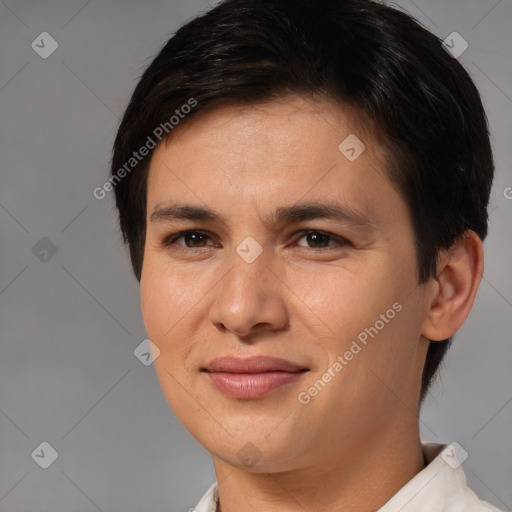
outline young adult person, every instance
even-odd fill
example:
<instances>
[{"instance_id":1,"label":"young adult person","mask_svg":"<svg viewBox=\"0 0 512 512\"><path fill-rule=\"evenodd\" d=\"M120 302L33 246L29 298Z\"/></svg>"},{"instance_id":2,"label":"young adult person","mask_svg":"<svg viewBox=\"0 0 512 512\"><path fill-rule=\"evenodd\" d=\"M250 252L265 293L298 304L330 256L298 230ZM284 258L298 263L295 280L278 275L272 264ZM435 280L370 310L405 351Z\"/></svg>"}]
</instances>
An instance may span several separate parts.
<instances>
[{"instance_id":1,"label":"young adult person","mask_svg":"<svg viewBox=\"0 0 512 512\"><path fill-rule=\"evenodd\" d=\"M120 125L114 147L111 178L122 231L140 287L142 312L147 334L161 353L154 364L165 395L178 419L213 457L216 479L196 508L196 512L273 511L358 512L497 511L469 489L454 447L421 442L418 423L419 409L453 336L470 312L483 272L483 241L487 232L487 207L493 176L493 162L485 113L477 89L461 64L444 49L440 40L403 12L370 0L227 0L181 27L162 49L140 79Z\"/></svg>"}]
</instances>

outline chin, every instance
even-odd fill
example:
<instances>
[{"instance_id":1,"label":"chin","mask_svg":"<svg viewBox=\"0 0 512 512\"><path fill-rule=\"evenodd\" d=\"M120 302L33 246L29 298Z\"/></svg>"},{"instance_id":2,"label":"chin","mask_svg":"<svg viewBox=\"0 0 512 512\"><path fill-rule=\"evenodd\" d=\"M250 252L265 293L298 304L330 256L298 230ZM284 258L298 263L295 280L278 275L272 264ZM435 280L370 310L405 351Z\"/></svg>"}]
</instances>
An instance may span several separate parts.
<instances>
[{"instance_id":1,"label":"chin","mask_svg":"<svg viewBox=\"0 0 512 512\"><path fill-rule=\"evenodd\" d=\"M212 456L233 467L255 473L272 473L288 471L298 465L297 461L305 447L294 438L288 430L284 429L278 434L277 429L272 433L272 428L263 430L227 429L231 436L220 426L215 429L205 429L200 432L191 433L195 438Z\"/></svg>"}]
</instances>

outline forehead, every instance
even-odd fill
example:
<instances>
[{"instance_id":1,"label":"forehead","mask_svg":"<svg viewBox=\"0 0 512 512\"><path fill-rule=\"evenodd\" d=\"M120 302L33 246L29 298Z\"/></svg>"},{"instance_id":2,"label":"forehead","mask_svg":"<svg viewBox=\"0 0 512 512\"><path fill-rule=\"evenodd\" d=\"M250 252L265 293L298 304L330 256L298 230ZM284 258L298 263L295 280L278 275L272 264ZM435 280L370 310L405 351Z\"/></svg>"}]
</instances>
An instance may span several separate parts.
<instances>
[{"instance_id":1,"label":"forehead","mask_svg":"<svg viewBox=\"0 0 512 512\"><path fill-rule=\"evenodd\" d=\"M276 101L247 105L226 105L213 108L190 119L173 131L170 139L158 145L152 157L148 180L148 214L169 202L206 203L212 206L212 198L219 207L237 199L244 209L267 206L285 203L289 204L303 200L328 199L330 203L341 202L355 210L372 210L381 202L398 200L386 174L386 149L353 109L347 109L330 100L291 96Z\"/></svg>"},{"instance_id":2,"label":"forehead","mask_svg":"<svg viewBox=\"0 0 512 512\"><path fill-rule=\"evenodd\" d=\"M253 142L266 142L266 156L277 151L282 154L286 149L305 150L315 143L315 152L322 148L325 155L338 150L338 145L332 146L332 138L341 142L340 137L352 134L357 135L371 146L373 157L385 158L385 148L381 139L377 140L379 132L370 119L357 108L343 105L325 96L289 95L272 100L246 104L233 103L210 107L199 113L193 112L189 117L185 117L170 133L168 138L158 145L156 152L160 152L172 144L186 145L193 144L204 147L217 146L225 153L228 149L231 156L243 152L250 153L252 149L258 149ZM229 149L225 142L231 143ZM325 143L323 148L321 142Z\"/></svg>"}]
</instances>

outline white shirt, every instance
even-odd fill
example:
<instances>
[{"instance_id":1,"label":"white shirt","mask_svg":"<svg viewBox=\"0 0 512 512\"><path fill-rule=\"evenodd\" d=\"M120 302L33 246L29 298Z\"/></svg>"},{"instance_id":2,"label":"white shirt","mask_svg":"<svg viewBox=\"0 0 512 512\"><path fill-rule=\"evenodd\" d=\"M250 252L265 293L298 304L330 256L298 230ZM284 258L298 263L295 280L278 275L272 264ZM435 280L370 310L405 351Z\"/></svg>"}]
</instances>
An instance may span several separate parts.
<instances>
[{"instance_id":1,"label":"white shirt","mask_svg":"<svg viewBox=\"0 0 512 512\"><path fill-rule=\"evenodd\" d=\"M383 506L376 512L502 512L488 503L480 500L477 496L466 484L466 477L456 452L456 448L454 444L445 445L430 443L422 443L423 451L427 466L415 476L403 487ZM216 512L218 497L218 486L216 481L207 491L195 508L189 512Z\"/></svg>"}]
</instances>

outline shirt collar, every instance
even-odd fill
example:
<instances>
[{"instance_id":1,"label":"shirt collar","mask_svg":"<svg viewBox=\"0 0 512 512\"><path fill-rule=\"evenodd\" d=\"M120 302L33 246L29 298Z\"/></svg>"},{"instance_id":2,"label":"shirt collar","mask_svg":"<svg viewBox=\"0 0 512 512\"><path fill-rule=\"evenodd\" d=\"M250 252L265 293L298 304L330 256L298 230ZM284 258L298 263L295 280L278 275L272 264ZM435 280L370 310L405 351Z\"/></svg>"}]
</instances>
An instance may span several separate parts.
<instances>
[{"instance_id":1,"label":"shirt collar","mask_svg":"<svg viewBox=\"0 0 512 512\"><path fill-rule=\"evenodd\" d=\"M416 475L389 500L378 512L419 512L435 510L448 510L447 503L452 492L463 492L466 488L466 479L454 445L444 445L433 443L422 443L423 454L427 464L425 468Z\"/></svg>"}]
</instances>

